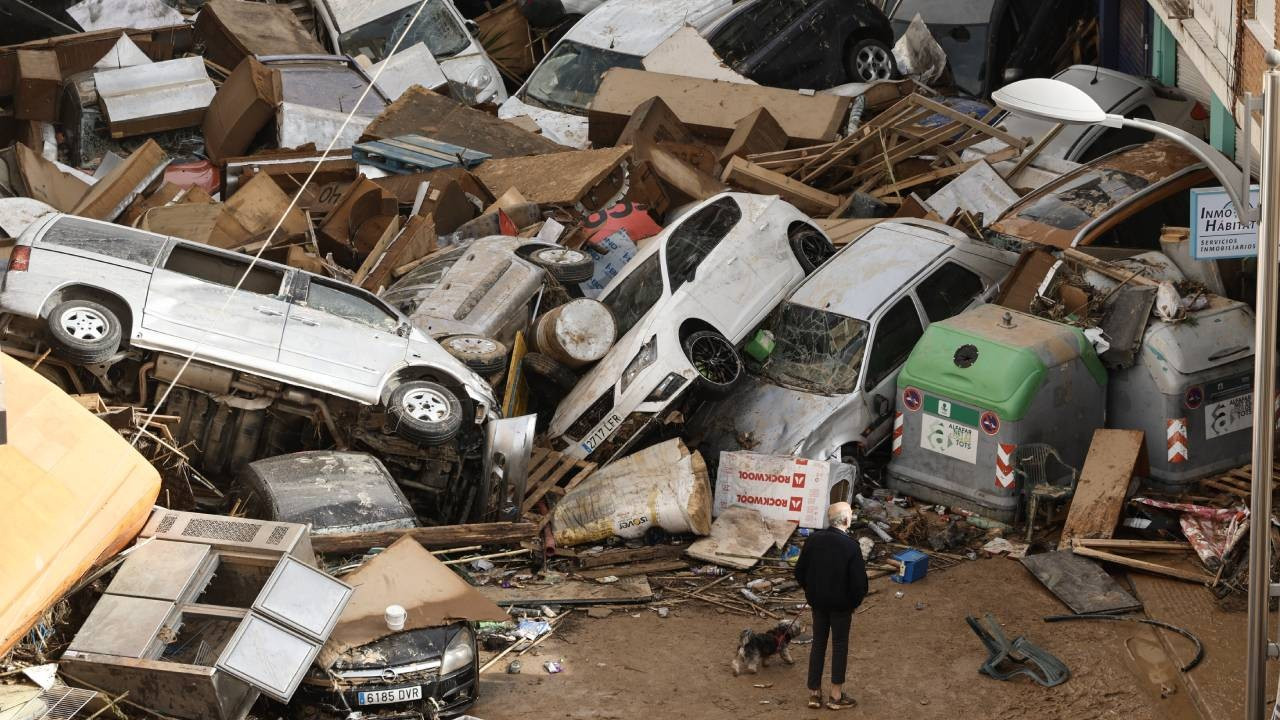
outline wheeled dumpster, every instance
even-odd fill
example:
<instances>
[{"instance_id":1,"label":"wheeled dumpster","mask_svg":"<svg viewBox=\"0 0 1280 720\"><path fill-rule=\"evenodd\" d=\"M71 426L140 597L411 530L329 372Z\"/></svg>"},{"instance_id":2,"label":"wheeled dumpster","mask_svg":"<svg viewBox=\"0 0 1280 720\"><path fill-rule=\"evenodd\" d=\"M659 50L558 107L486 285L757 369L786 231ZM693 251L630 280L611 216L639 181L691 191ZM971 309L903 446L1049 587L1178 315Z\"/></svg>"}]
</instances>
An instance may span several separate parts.
<instances>
[{"instance_id":1,"label":"wheeled dumpster","mask_svg":"<svg viewBox=\"0 0 1280 720\"><path fill-rule=\"evenodd\" d=\"M1112 371L1108 403L1108 427L1143 430L1150 467L1149 486L1160 491L1177 492L1185 489L1194 481L1223 470L1249 463L1251 454L1254 315L1245 304L1212 295L1208 306L1175 323L1153 319L1147 327L1141 349L1132 367Z\"/></svg>"},{"instance_id":2,"label":"wheeled dumpster","mask_svg":"<svg viewBox=\"0 0 1280 720\"><path fill-rule=\"evenodd\" d=\"M1104 426L1107 376L1092 346L1079 329L993 305L985 305L929 326L909 357L898 379L892 459L888 467L890 487L922 500L969 510L1003 522L1012 522L1018 514L1021 492L1011 461L1017 446L1024 443L1049 443L1066 463L1081 468L1095 428Z\"/></svg>"}]
</instances>

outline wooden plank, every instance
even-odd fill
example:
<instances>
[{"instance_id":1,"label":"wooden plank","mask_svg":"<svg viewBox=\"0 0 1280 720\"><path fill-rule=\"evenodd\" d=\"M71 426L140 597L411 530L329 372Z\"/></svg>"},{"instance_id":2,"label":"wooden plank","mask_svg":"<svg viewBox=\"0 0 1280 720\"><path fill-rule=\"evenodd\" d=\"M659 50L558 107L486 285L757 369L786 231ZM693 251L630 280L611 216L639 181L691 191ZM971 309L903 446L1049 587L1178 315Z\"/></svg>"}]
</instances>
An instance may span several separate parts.
<instances>
[{"instance_id":1,"label":"wooden plank","mask_svg":"<svg viewBox=\"0 0 1280 720\"><path fill-rule=\"evenodd\" d=\"M593 581L581 581L565 580L549 586L528 585L521 587L482 586L477 588L481 593L500 606L518 605L522 607L537 606L542 604L561 605L629 604L647 602L653 598L653 593L645 575L619 579L617 583L603 584Z\"/></svg>"},{"instance_id":2,"label":"wooden plank","mask_svg":"<svg viewBox=\"0 0 1280 720\"><path fill-rule=\"evenodd\" d=\"M935 113L944 115L961 124L984 135L998 139L1011 147L1021 149L1025 147L1025 141L1006 132L997 127L989 125L980 120L940 103L917 94L912 96L913 100L922 106L931 110Z\"/></svg>"},{"instance_id":3,"label":"wooden plank","mask_svg":"<svg viewBox=\"0 0 1280 720\"><path fill-rule=\"evenodd\" d=\"M475 545L506 545L534 539L536 527L533 523L513 522L499 522L365 532L323 534L312 534L311 543L314 550L321 553L343 553L362 552L372 547L385 547L408 534L428 549L443 549Z\"/></svg>"},{"instance_id":4,"label":"wooden plank","mask_svg":"<svg viewBox=\"0 0 1280 720\"><path fill-rule=\"evenodd\" d=\"M1018 151L1012 148L1005 148L980 159L948 166L940 168L908 178L895 183L878 188L870 194L877 198L937 180L961 174L978 163L984 161L990 163L998 162L1009 159L1015 155Z\"/></svg>"},{"instance_id":5,"label":"wooden plank","mask_svg":"<svg viewBox=\"0 0 1280 720\"><path fill-rule=\"evenodd\" d=\"M1072 538L1110 538L1118 522L1130 481L1136 471L1146 464L1142 430L1096 429L1094 434L1063 529L1059 549L1070 548Z\"/></svg>"},{"instance_id":6,"label":"wooden plank","mask_svg":"<svg viewBox=\"0 0 1280 720\"><path fill-rule=\"evenodd\" d=\"M578 558L577 565L583 569L588 569L626 563L639 562L677 557L684 553L684 546L666 545L655 545L631 549L625 548L607 550L591 555L586 555Z\"/></svg>"},{"instance_id":7,"label":"wooden plank","mask_svg":"<svg viewBox=\"0 0 1280 720\"><path fill-rule=\"evenodd\" d=\"M529 512L547 493L553 487L574 467L575 460L568 456L559 456L558 465L536 486L527 494L522 506L522 512Z\"/></svg>"},{"instance_id":8,"label":"wooden plank","mask_svg":"<svg viewBox=\"0 0 1280 720\"><path fill-rule=\"evenodd\" d=\"M1186 541L1156 541L1121 539L1097 538L1090 539L1078 538L1074 540L1074 547L1086 547L1098 549L1110 549L1114 550L1123 549L1147 552L1171 552L1194 551L1193 547Z\"/></svg>"},{"instance_id":9,"label":"wooden plank","mask_svg":"<svg viewBox=\"0 0 1280 720\"><path fill-rule=\"evenodd\" d=\"M840 204L840 198L816 189L792 179L780 173L763 168L740 157L734 157L725 169L721 181L754 192L779 195L802 211L811 214L828 214L836 209Z\"/></svg>"},{"instance_id":10,"label":"wooden plank","mask_svg":"<svg viewBox=\"0 0 1280 720\"><path fill-rule=\"evenodd\" d=\"M1190 571L1140 560L1081 546L1072 548L1075 554L1135 569L1167 576L1196 583L1205 584L1211 583L1214 578L1208 574Z\"/></svg>"},{"instance_id":11,"label":"wooden plank","mask_svg":"<svg viewBox=\"0 0 1280 720\"><path fill-rule=\"evenodd\" d=\"M683 560L675 559L666 559L631 564L622 566L606 567L580 571L575 574L587 579L594 580L610 576L614 576L619 578L681 570L689 567L689 563Z\"/></svg>"},{"instance_id":12,"label":"wooden plank","mask_svg":"<svg viewBox=\"0 0 1280 720\"><path fill-rule=\"evenodd\" d=\"M735 156L745 157L767 152L772 152L785 149L788 139L785 132L766 108L760 107L738 121L733 132L718 158L722 163Z\"/></svg>"},{"instance_id":13,"label":"wooden plank","mask_svg":"<svg viewBox=\"0 0 1280 720\"><path fill-rule=\"evenodd\" d=\"M591 475L597 467L597 463L578 461L579 471L565 486L566 493L574 489Z\"/></svg>"}]
</instances>

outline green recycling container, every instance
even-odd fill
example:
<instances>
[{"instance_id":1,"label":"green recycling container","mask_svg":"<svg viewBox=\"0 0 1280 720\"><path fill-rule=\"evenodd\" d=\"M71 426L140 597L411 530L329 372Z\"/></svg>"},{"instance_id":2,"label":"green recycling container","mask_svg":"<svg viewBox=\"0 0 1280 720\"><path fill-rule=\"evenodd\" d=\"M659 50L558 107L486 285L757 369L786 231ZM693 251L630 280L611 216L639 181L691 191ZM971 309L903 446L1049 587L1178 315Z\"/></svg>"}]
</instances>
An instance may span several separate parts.
<instances>
[{"instance_id":1,"label":"green recycling container","mask_svg":"<svg viewBox=\"0 0 1280 720\"><path fill-rule=\"evenodd\" d=\"M925 501L961 508L1007 523L1016 520L1023 492L1011 462L1018 445L1045 442L1055 448L1065 463L1081 468L1095 429L1105 425L1107 375L1092 346L1079 329L994 305L984 305L929 326L911 353L898 378L891 461L888 467L889 487Z\"/></svg>"}]
</instances>

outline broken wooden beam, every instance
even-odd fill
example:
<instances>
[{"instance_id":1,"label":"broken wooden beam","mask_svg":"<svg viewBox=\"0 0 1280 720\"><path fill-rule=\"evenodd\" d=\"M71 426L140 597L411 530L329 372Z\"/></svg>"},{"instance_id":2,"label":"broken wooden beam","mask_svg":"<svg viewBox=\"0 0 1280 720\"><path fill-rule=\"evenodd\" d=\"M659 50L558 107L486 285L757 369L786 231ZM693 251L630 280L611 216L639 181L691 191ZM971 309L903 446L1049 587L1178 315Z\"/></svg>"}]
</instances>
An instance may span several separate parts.
<instances>
[{"instance_id":1,"label":"broken wooden beam","mask_svg":"<svg viewBox=\"0 0 1280 720\"><path fill-rule=\"evenodd\" d=\"M769 195L778 195L795 206L801 211L811 215L828 215L841 205L841 197L820 191L775 171L766 169L741 157L733 157L721 175L721 180L727 184L753 192Z\"/></svg>"},{"instance_id":2,"label":"broken wooden beam","mask_svg":"<svg viewBox=\"0 0 1280 720\"><path fill-rule=\"evenodd\" d=\"M342 553L361 552L373 547L386 547L404 535L411 536L427 549L444 549L475 545L507 545L533 539L536 533L536 524L524 522L497 522L363 532L323 534L312 534L311 541L313 549L320 553Z\"/></svg>"}]
</instances>

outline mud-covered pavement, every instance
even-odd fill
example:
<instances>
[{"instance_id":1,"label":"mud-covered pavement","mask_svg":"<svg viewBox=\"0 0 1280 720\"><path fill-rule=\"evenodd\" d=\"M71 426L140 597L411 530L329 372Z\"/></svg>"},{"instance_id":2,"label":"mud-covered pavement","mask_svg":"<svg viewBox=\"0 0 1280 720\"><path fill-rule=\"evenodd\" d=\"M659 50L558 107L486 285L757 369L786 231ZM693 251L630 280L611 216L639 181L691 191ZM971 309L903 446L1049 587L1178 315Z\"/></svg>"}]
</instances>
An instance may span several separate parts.
<instances>
[{"instance_id":1,"label":"mud-covered pavement","mask_svg":"<svg viewBox=\"0 0 1280 720\"><path fill-rule=\"evenodd\" d=\"M1153 629L1126 623L1081 622L1046 625L1041 617L1063 612L1062 605L1029 576L1017 561L998 558L966 562L906 587L880 578L854 620L847 687L860 706L844 715L873 718L1029 718L1159 720L1199 717ZM666 620L647 608L616 608L610 617L596 620L577 612L553 636L522 658L522 674L507 675L505 658L483 675L482 698L471 714L491 720L526 718L592 718L619 720L662 718L817 718L832 712L806 708L805 675L808 645L795 648L796 666L773 662L757 674L733 678L729 665L742 628L766 629L771 622L734 615L700 603L675 604ZM994 612L1011 638L1022 634L1064 660L1072 672L1071 679L1055 688L1042 688L1024 677L1003 683L977 673L986 651L964 621L965 615ZM548 660L563 660L564 672L550 676L541 665ZM1186 642L1171 634L1171 643ZM1244 615L1237 616L1243 632Z\"/></svg>"}]
</instances>

